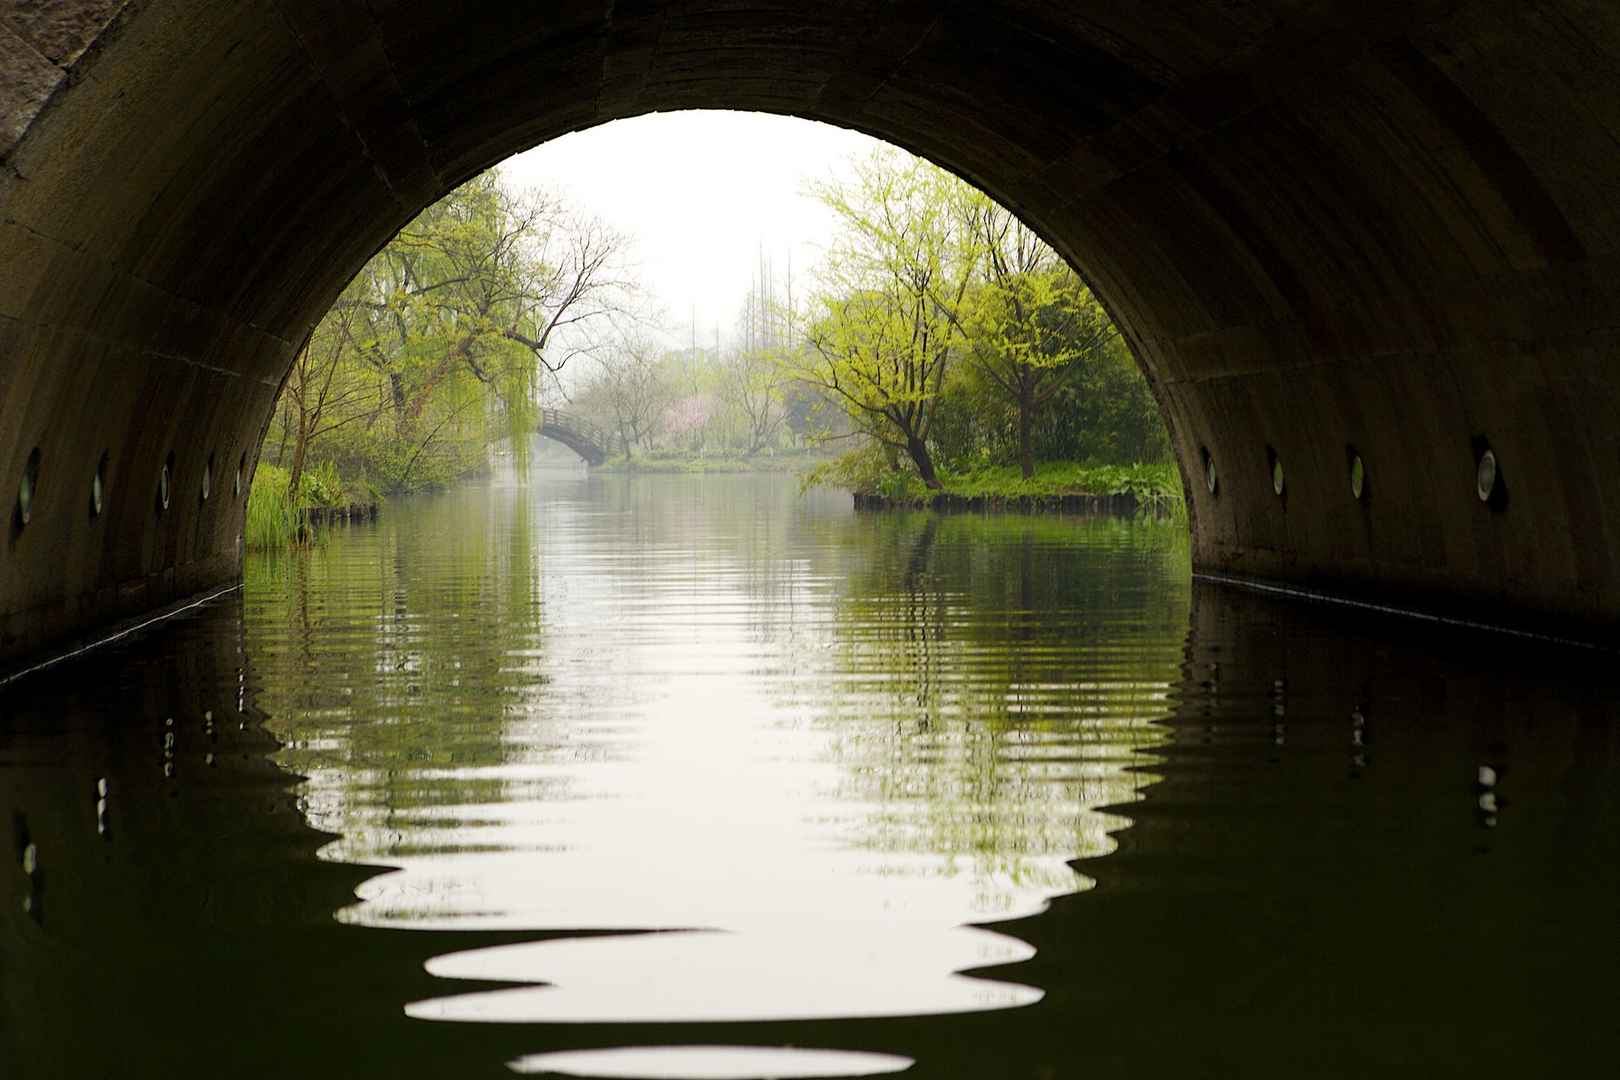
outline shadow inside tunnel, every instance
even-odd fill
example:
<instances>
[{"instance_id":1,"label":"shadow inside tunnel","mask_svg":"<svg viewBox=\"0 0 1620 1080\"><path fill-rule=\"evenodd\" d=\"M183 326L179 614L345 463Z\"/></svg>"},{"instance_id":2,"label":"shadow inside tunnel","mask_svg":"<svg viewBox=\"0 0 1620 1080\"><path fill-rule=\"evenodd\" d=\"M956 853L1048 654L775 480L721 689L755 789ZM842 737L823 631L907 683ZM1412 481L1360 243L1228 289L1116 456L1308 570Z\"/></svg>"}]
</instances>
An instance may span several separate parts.
<instances>
[{"instance_id":1,"label":"shadow inside tunnel","mask_svg":"<svg viewBox=\"0 0 1620 1080\"><path fill-rule=\"evenodd\" d=\"M294 778L270 759L278 747L255 707L237 600L220 602L160 630L10 688L0 707L0 774L12 845L0 883L0 1048L12 1076L506 1075L506 1064L542 1051L690 1044L848 1048L914 1058L916 1077L1359 1074L1390 1067L1422 1067L1431 1074L1521 1075L1614 1053L1606 988L1620 944L1611 916L1620 888L1616 679L1590 655L1293 604L1213 585L1197 585L1166 738L1139 767L1154 778L1140 800L1114 809L1129 820L1113 853L1077 864L1097 887L1055 901L1045 913L995 926L1035 947L1033 960L977 973L1040 986L1046 997L1031 1007L959 1015L734 1023L436 1024L407 1017L405 1004L446 993L426 964L445 953L575 934L379 929L334 920L376 868L317 858L332 837L308 825Z\"/></svg>"}]
</instances>

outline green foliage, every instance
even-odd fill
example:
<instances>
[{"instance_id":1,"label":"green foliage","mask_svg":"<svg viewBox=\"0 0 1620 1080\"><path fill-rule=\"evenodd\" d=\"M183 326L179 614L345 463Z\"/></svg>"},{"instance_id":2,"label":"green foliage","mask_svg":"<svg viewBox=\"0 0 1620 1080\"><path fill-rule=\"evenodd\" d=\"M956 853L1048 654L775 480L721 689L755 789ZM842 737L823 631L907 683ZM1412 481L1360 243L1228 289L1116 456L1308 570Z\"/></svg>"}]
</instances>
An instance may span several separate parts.
<instances>
[{"instance_id":1,"label":"green foliage","mask_svg":"<svg viewBox=\"0 0 1620 1080\"><path fill-rule=\"evenodd\" d=\"M1135 463L1131 464L1056 462L1042 465L1033 477L1024 478L1016 465L993 465L946 475L946 491L954 494L995 498L1044 497L1075 494L1096 495L1132 494L1142 503L1168 505L1182 501L1181 481L1177 467L1171 463Z\"/></svg>"},{"instance_id":2,"label":"green foliage","mask_svg":"<svg viewBox=\"0 0 1620 1080\"><path fill-rule=\"evenodd\" d=\"M300 479L297 503L298 507L333 507L347 504L344 485L333 462L325 461L313 468L305 470Z\"/></svg>"},{"instance_id":3,"label":"green foliage","mask_svg":"<svg viewBox=\"0 0 1620 1080\"><path fill-rule=\"evenodd\" d=\"M964 183L924 163L888 151L857 162L852 183L817 187L814 193L839 216L842 231L805 319L810 349L789 364L796 378L842 404L857 429L911 460L922 483L937 489L944 475L1017 462L1030 474L1038 461L1084 461L1112 465L1168 460L1168 437L1149 388L1103 308L1074 271L1013 215ZM892 452L881 459L849 458L821 474L862 491L899 490L899 481L880 477L895 462Z\"/></svg>"},{"instance_id":4,"label":"green foliage","mask_svg":"<svg viewBox=\"0 0 1620 1080\"><path fill-rule=\"evenodd\" d=\"M926 162L889 149L857 162L852 181L813 190L841 226L815 288L795 306L791 272L784 299L763 256L731 347L673 349L656 335L613 319L630 294L614 269L620 238L544 196L513 194L489 174L462 186L411 222L355 277L297 355L265 443L265 461L291 472L306 506L373 501L381 494L440 489L487 470L492 446L503 444L521 472L539 420L541 383L581 352L600 362L594 378L574 385L570 406L608 432L613 452L640 460L670 450L688 455L681 471L732 470L715 459L748 460L861 432L885 445L879 475L907 458L922 485L994 465L1077 460L1107 464L1168 460L1168 439L1149 388L1096 299L1050 247L983 195ZM900 492L911 482L874 474L848 486Z\"/></svg>"},{"instance_id":5,"label":"green foliage","mask_svg":"<svg viewBox=\"0 0 1620 1080\"><path fill-rule=\"evenodd\" d=\"M937 486L929 445L935 405L948 371L951 350L961 330L959 312L977 255L965 244L954 204L963 185L941 169L898 151L884 149L856 162L852 183L818 185L812 192L838 217L841 229L831 248L806 321L809 349L788 359L790 374L842 400L852 419L873 438L910 456L925 484Z\"/></svg>"},{"instance_id":6,"label":"green foliage","mask_svg":"<svg viewBox=\"0 0 1620 1080\"><path fill-rule=\"evenodd\" d=\"M291 471L268 462L260 461L250 486L243 536L244 547L257 551L274 551L317 539L315 531L299 521L304 510L376 503L380 498L375 491L343 482L333 462L323 462L302 473L296 495L290 493Z\"/></svg>"},{"instance_id":7,"label":"green foliage","mask_svg":"<svg viewBox=\"0 0 1620 1080\"><path fill-rule=\"evenodd\" d=\"M1169 437L1148 384L1124 345L1116 338L1107 347L1053 373L1050 399L1030 428L1032 451L1036 462L1075 460L1117 464L1170 461ZM995 388L978 368L964 364L954 368L939 401L934 431L935 451L944 468L958 472L987 464L1015 463L1019 452L1017 406Z\"/></svg>"},{"instance_id":8,"label":"green foliage","mask_svg":"<svg viewBox=\"0 0 1620 1080\"><path fill-rule=\"evenodd\" d=\"M335 467L308 493L316 505L366 500L364 492L431 490L485 470L491 445L506 441L521 470L538 417L541 379L563 367L580 348L580 334L616 307L616 295L625 285L613 269L622 239L543 194L513 194L487 173L458 188L410 222L351 282L296 357L267 439L266 457L300 479L318 464Z\"/></svg>"},{"instance_id":9,"label":"green foliage","mask_svg":"<svg viewBox=\"0 0 1620 1080\"><path fill-rule=\"evenodd\" d=\"M262 461L257 468L250 488L243 534L244 545L248 550L271 551L281 549L293 544L298 534L297 508L294 500L289 495L290 475L287 470Z\"/></svg>"},{"instance_id":10,"label":"green foliage","mask_svg":"<svg viewBox=\"0 0 1620 1080\"><path fill-rule=\"evenodd\" d=\"M912 468L900 466L894 456L876 443L868 443L823 464L805 475L801 485L803 491L818 486L841 488L857 493L877 495L892 501L922 504L933 493Z\"/></svg>"},{"instance_id":11,"label":"green foliage","mask_svg":"<svg viewBox=\"0 0 1620 1080\"><path fill-rule=\"evenodd\" d=\"M1103 463L1057 462L1043 464L1033 477L1025 478L1016 464L986 464L940 473L945 495L1015 501L1041 500L1073 495L1133 495L1142 508L1173 515L1184 513L1180 474L1174 463ZM804 488L820 485L842 488L861 494L876 495L893 502L924 505L936 495L924 486L912 470L891 464L875 446L866 446L848 453L806 475Z\"/></svg>"},{"instance_id":12,"label":"green foliage","mask_svg":"<svg viewBox=\"0 0 1620 1080\"><path fill-rule=\"evenodd\" d=\"M858 493L875 493L886 475L895 470L891 462L877 443L868 442L816 467L803 477L801 486L804 491L819 486L839 488Z\"/></svg>"},{"instance_id":13,"label":"green foliage","mask_svg":"<svg viewBox=\"0 0 1620 1080\"><path fill-rule=\"evenodd\" d=\"M1092 360L1120 336L1100 304L1071 268L1064 265L1055 251L1007 211L980 193L964 191L959 197L965 232L974 244L978 273L956 316L965 340L964 357L993 400L1014 413L1017 456L1026 477L1034 473L1033 428L1064 384L1058 378L1066 369Z\"/></svg>"}]
</instances>

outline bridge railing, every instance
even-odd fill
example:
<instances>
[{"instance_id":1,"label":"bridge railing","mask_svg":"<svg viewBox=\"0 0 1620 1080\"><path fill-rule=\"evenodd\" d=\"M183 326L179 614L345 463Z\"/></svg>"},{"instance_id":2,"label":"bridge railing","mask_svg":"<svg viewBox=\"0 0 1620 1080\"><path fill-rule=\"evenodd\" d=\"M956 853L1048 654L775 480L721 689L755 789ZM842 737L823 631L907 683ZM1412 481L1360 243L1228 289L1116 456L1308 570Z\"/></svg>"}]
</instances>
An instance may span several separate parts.
<instances>
[{"instance_id":1,"label":"bridge railing","mask_svg":"<svg viewBox=\"0 0 1620 1080\"><path fill-rule=\"evenodd\" d=\"M542 433L550 432L561 437L562 441L577 441L587 444L590 449L595 451L598 459L605 459L610 451L611 441L606 432L595 424L579 416L549 407L543 407L540 428Z\"/></svg>"}]
</instances>

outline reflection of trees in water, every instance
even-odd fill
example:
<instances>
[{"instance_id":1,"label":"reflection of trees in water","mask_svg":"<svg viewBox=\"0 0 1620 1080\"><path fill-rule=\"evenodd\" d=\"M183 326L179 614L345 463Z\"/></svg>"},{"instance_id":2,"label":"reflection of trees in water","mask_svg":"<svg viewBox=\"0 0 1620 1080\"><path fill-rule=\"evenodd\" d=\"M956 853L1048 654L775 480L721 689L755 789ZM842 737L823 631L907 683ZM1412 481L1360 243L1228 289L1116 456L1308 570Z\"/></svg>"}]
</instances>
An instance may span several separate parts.
<instances>
[{"instance_id":1,"label":"reflection of trees in water","mask_svg":"<svg viewBox=\"0 0 1620 1080\"><path fill-rule=\"evenodd\" d=\"M529 716L547 681L532 659L541 642L542 598L539 549L532 536L531 505L522 497L479 500L469 514L467 500L416 500L401 511L417 517L408 528L353 529L323 546L270 558L251 555L247 562L248 644L265 688L257 701L269 716L267 726L285 743L277 762L306 777L301 797L312 824L343 834L343 858L399 855L406 835L413 849L447 842L459 823L443 808L503 801L514 793L501 768L534 753L536 739L523 746L510 738L508 717Z\"/></svg>"},{"instance_id":2,"label":"reflection of trees in water","mask_svg":"<svg viewBox=\"0 0 1620 1080\"><path fill-rule=\"evenodd\" d=\"M352 530L326 549L249 565L249 646L268 691L260 700L287 746L279 761L312 778L304 789L312 822L346 836L334 853L358 861L491 843L494 806L565 797L586 763L618 752L590 729L648 688L626 687L617 661L642 646L625 635L668 632L668 619L690 624L692 640L732 641L743 627L743 654L712 657L739 679L758 679L779 724L807 718L846 773L831 797L861 805L854 843L873 852L919 853L971 860L974 874L1019 880L1067 877L1062 858L1107 849L1104 830L1118 823L1094 808L1130 799L1145 778L1124 770L1159 738L1150 721L1163 715L1165 687L1175 676L1186 616L1185 539L1177 528L1113 520L846 513L840 499L803 502L788 482L691 477L595 479L556 501L498 489L407 503L377 530ZM566 631L542 630L546 614Z\"/></svg>"},{"instance_id":3,"label":"reflection of trees in water","mask_svg":"<svg viewBox=\"0 0 1620 1080\"><path fill-rule=\"evenodd\" d=\"M1154 723L1168 714L1168 688L1177 676L1187 603L1184 537L1149 523L1038 518L885 514L854 519L850 536L867 550L837 602L838 667L851 692L827 702L820 721L832 734L834 752L849 769L842 796L871 806L855 842L878 851L930 852L972 862L972 873L1032 887L1073 888L1063 859L1112 849L1105 832L1124 823L1096 808L1132 800L1152 777L1132 770L1163 736ZM1137 598L1169 594L1169 602L1145 610Z\"/></svg>"},{"instance_id":4,"label":"reflection of trees in water","mask_svg":"<svg viewBox=\"0 0 1620 1080\"><path fill-rule=\"evenodd\" d=\"M781 708L812 716L849 772L837 796L870 806L855 843L877 852L926 852L973 859L975 874L1069 879L1060 858L1108 850L1105 831L1122 823L1095 808L1132 799L1150 776L1126 770L1144 763L1140 751L1163 740L1153 723L1167 714L1167 689L1177 676L1187 615L1187 535L1179 524L1103 518L906 514L851 515L807 506L781 481L744 487L713 478L648 476L612 483L601 492L603 509L621 518L615 533L666 556L689 556L693 595L743 594L749 642L762 650L762 673L775 674L767 693Z\"/></svg>"}]
</instances>

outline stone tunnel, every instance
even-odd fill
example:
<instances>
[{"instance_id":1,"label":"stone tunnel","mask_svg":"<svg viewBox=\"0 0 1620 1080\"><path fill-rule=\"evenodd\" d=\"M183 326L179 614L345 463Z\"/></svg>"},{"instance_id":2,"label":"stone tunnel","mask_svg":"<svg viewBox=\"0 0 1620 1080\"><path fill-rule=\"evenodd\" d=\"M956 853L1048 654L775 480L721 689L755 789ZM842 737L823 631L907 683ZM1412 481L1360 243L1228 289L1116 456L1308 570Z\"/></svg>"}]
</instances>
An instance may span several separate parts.
<instances>
[{"instance_id":1,"label":"stone tunnel","mask_svg":"<svg viewBox=\"0 0 1620 1080\"><path fill-rule=\"evenodd\" d=\"M0 5L0 470L8 523L0 564L0 667L239 579L245 492L278 387L300 342L362 262L427 203L506 156L563 133L656 110L726 107L789 114L861 130L942 163L1016 210L1080 269L1121 327L1164 409L1188 491L1195 566L1204 572L1506 622L1543 623L1610 640L1620 611L1620 356L1620 5L1594 0L813 0L475 0L453 5L417 0L5 0Z\"/></svg>"}]
</instances>

